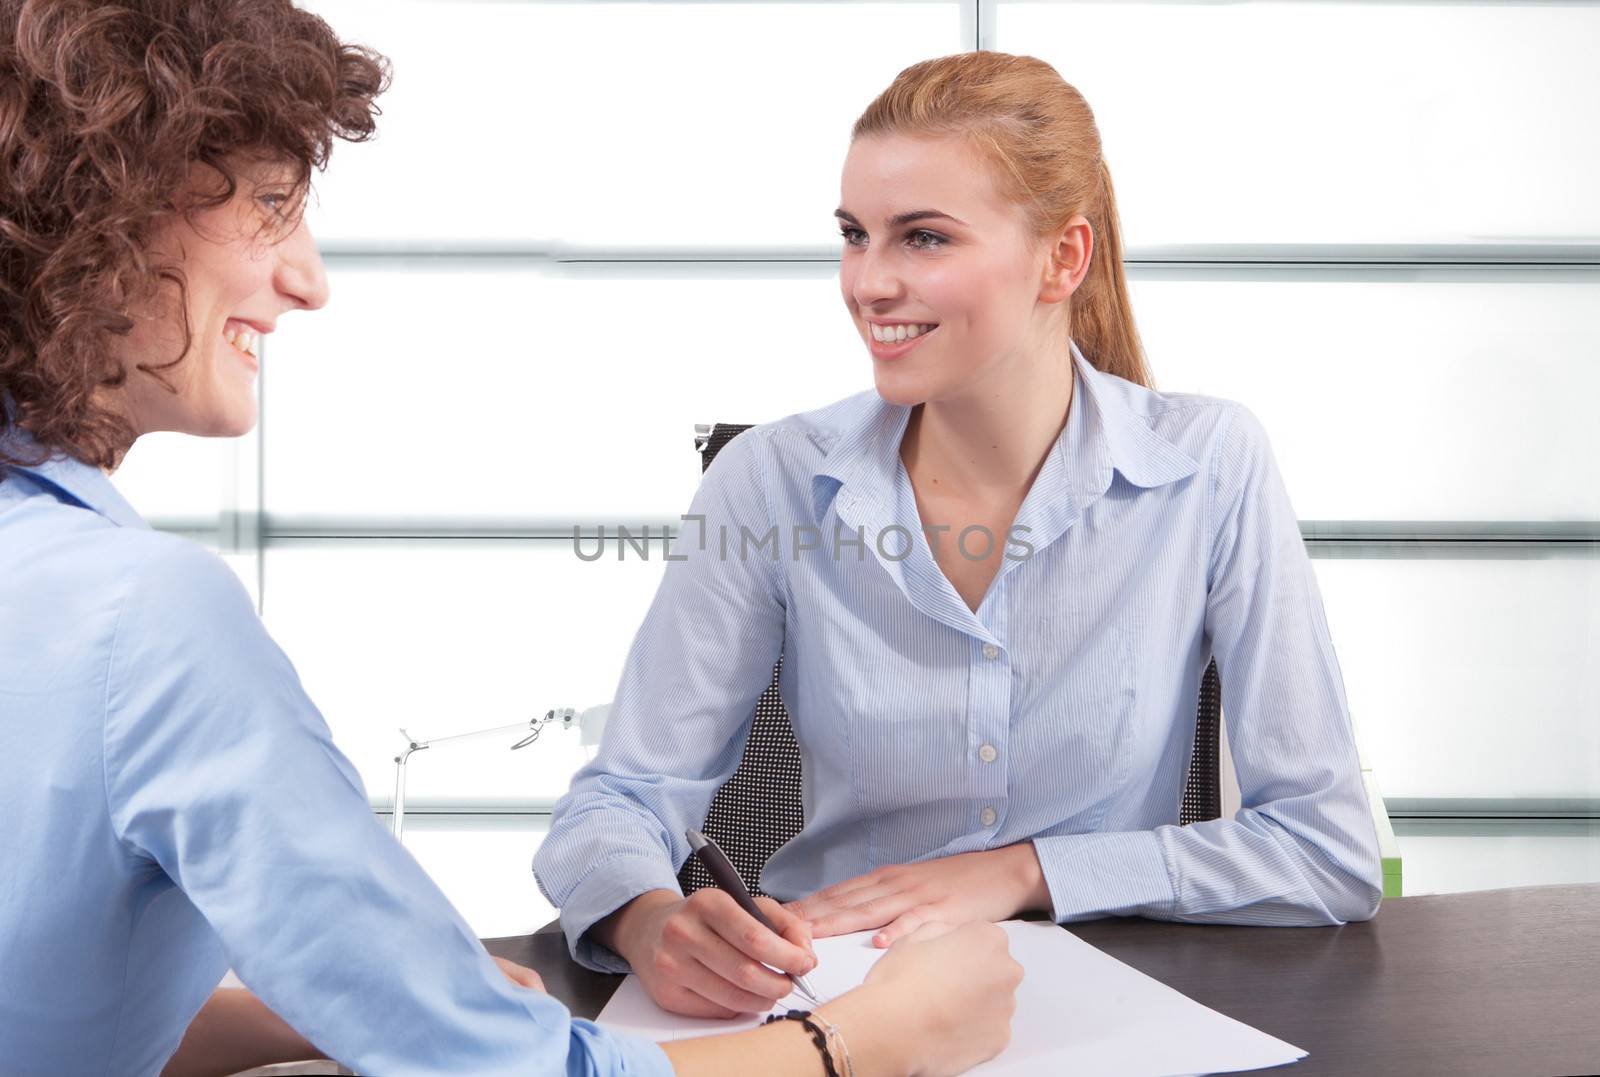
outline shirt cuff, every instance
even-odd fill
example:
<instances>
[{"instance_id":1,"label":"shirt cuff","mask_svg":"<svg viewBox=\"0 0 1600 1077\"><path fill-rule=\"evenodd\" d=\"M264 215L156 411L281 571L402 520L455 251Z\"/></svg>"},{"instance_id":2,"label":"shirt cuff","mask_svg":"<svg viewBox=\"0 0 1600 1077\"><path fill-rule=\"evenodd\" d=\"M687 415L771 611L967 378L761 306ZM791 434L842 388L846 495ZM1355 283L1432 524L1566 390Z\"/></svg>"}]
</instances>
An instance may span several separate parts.
<instances>
[{"instance_id":1,"label":"shirt cuff","mask_svg":"<svg viewBox=\"0 0 1600 1077\"><path fill-rule=\"evenodd\" d=\"M618 953L586 936L593 925L641 894L659 889L681 892L677 878L668 864L657 858L641 856L620 856L595 865L569 896L560 911L561 924L569 945L569 952L575 962L594 971L626 974L632 971L630 966Z\"/></svg>"},{"instance_id":2,"label":"shirt cuff","mask_svg":"<svg viewBox=\"0 0 1600 1077\"><path fill-rule=\"evenodd\" d=\"M586 1020L574 1018L571 1022L572 1036L585 1044L589 1058L595 1062L593 1073L607 1077L674 1077L675 1072L669 1059L659 1044L636 1036L613 1033Z\"/></svg>"},{"instance_id":3,"label":"shirt cuff","mask_svg":"<svg viewBox=\"0 0 1600 1077\"><path fill-rule=\"evenodd\" d=\"M1113 915L1145 915L1161 918L1173 917L1177 903L1177 887L1156 831L1138 831L1048 836L1032 839L1052 901L1055 922L1062 923Z\"/></svg>"}]
</instances>

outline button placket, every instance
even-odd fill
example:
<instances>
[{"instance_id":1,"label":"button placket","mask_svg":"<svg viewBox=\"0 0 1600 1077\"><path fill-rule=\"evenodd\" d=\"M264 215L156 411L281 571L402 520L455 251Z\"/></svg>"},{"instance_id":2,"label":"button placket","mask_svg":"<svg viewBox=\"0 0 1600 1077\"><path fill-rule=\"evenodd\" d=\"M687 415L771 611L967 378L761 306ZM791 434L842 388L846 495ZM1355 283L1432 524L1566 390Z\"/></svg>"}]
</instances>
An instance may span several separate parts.
<instances>
[{"instance_id":1,"label":"button placket","mask_svg":"<svg viewBox=\"0 0 1600 1077\"><path fill-rule=\"evenodd\" d=\"M1006 766L996 766L1010 726L1012 673L1009 653L1003 645L974 639L971 675L975 708L970 712L974 720L969 727L968 767L971 774L971 819L976 828L973 837L979 848L986 848L993 841L1000 816L1001 801L1008 796ZM990 624L991 639L1004 633L1004 607L997 609L999 624Z\"/></svg>"}]
</instances>

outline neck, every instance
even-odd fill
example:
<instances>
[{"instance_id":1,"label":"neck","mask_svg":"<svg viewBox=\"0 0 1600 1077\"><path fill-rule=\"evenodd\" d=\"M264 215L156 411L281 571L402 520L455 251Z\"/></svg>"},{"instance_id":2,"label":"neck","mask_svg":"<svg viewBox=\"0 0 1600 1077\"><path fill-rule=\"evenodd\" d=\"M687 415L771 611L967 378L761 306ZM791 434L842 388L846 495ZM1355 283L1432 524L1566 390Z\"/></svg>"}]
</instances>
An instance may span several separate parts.
<instances>
[{"instance_id":1,"label":"neck","mask_svg":"<svg viewBox=\"0 0 1600 1077\"><path fill-rule=\"evenodd\" d=\"M1002 383L982 385L959 397L927 402L913 409L901 446L902 459L912 476L936 482L947 495L985 499L1015 499L1025 494L1064 427L1074 393L1072 357L1055 355L1039 360L1025 377L1013 377Z\"/></svg>"}]
</instances>

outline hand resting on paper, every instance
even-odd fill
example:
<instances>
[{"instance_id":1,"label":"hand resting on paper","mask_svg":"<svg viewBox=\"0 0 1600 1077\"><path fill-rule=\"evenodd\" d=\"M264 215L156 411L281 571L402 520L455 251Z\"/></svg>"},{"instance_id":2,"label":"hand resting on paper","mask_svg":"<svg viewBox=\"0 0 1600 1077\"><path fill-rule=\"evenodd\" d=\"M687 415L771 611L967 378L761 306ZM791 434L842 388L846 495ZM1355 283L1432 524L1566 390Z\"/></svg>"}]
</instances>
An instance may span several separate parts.
<instances>
[{"instance_id":1,"label":"hand resting on paper","mask_svg":"<svg viewBox=\"0 0 1600 1077\"><path fill-rule=\"evenodd\" d=\"M914 864L889 866L843 881L783 907L808 923L813 937L820 938L882 928L873 938L874 946L885 947L927 922L958 924L973 921L999 922L1032 911L1050 911L1052 902L1032 842L1024 842L998 849L962 854Z\"/></svg>"}]
</instances>

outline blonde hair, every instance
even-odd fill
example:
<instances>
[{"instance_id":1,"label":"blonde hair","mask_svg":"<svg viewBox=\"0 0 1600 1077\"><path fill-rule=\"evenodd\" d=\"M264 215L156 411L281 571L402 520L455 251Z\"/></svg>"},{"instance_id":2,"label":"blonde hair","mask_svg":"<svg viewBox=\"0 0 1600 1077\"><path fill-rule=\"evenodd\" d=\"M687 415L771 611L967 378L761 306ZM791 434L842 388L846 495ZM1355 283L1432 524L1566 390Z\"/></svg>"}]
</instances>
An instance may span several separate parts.
<instances>
[{"instance_id":1,"label":"blonde hair","mask_svg":"<svg viewBox=\"0 0 1600 1077\"><path fill-rule=\"evenodd\" d=\"M1095 239L1089 271L1071 299L1072 337L1095 368L1148 387L1152 382L1129 302L1122 260L1122 245L1113 188L1093 114L1085 99L1052 66L1038 58L977 50L921 62L904 69L855 122L850 140L869 135L957 136L965 138L992 162L1003 194L1023 207L1027 226L1040 239L1056 231L1081 212L1089 222Z\"/></svg>"}]
</instances>

